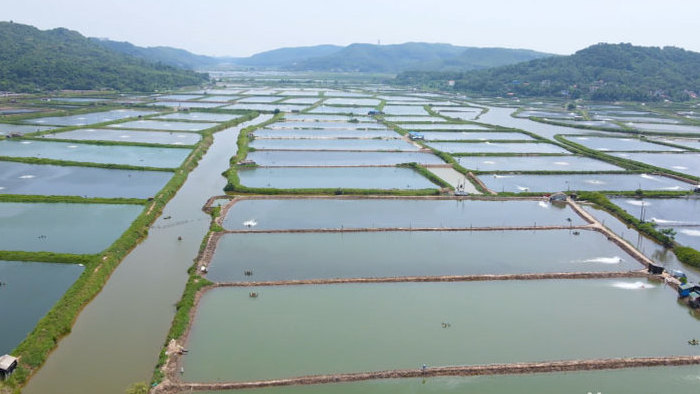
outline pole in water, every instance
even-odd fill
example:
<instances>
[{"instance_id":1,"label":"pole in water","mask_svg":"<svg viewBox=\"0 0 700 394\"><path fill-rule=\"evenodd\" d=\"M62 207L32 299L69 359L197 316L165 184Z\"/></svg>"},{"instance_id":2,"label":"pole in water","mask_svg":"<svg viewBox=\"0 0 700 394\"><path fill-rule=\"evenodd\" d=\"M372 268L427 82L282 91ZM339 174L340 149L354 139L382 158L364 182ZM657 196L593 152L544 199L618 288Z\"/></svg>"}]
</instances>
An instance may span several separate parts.
<instances>
[{"instance_id":1,"label":"pole in water","mask_svg":"<svg viewBox=\"0 0 700 394\"><path fill-rule=\"evenodd\" d=\"M426 372L427 366L425 363L423 364L422 365L421 370L422 372Z\"/></svg>"}]
</instances>

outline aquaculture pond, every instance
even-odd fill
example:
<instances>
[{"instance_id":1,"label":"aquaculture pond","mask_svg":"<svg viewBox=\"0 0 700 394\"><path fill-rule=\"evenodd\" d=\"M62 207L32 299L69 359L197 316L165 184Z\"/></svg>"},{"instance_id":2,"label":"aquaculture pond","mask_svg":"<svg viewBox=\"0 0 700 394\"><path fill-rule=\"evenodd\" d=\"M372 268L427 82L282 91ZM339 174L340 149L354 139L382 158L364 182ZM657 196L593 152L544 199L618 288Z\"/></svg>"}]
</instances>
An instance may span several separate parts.
<instances>
[{"instance_id":1,"label":"aquaculture pond","mask_svg":"<svg viewBox=\"0 0 700 394\"><path fill-rule=\"evenodd\" d=\"M79 129L66 132L41 135L44 138L48 138L89 141L137 142L140 143L151 143L175 145L194 145L201 139L200 135L195 133L130 130L96 129L86 128L88 129Z\"/></svg>"},{"instance_id":2,"label":"aquaculture pond","mask_svg":"<svg viewBox=\"0 0 700 394\"><path fill-rule=\"evenodd\" d=\"M351 116L340 114L316 114L306 113L302 114L296 113L291 114L285 114L284 119L291 121L316 122L317 121L348 121L352 119L356 119L360 122L375 122L374 119L367 116Z\"/></svg>"},{"instance_id":3,"label":"aquaculture pond","mask_svg":"<svg viewBox=\"0 0 700 394\"><path fill-rule=\"evenodd\" d=\"M412 122L426 122L430 123L439 122L446 122L446 119L438 117L430 116L384 116L384 120L391 122L399 123Z\"/></svg>"},{"instance_id":4,"label":"aquaculture pond","mask_svg":"<svg viewBox=\"0 0 700 394\"><path fill-rule=\"evenodd\" d=\"M223 223L226 229L250 229L242 223L252 219L256 221L255 230L283 229L364 228L436 228L451 227L456 228L514 226L540 226L557 225L564 226L586 224L568 205L550 204L541 200L503 201L411 199L309 199L246 199L236 202L229 211Z\"/></svg>"},{"instance_id":5,"label":"aquaculture pond","mask_svg":"<svg viewBox=\"0 0 700 394\"><path fill-rule=\"evenodd\" d=\"M346 150L369 151L418 151L419 147L400 139L256 139L249 145L255 149L278 150Z\"/></svg>"},{"instance_id":6,"label":"aquaculture pond","mask_svg":"<svg viewBox=\"0 0 700 394\"><path fill-rule=\"evenodd\" d=\"M293 98L285 99L283 102L286 104L313 104L320 100L322 98L318 97L306 97L302 98L296 97L298 98Z\"/></svg>"},{"instance_id":7,"label":"aquaculture pond","mask_svg":"<svg viewBox=\"0 0 700 394\"><path fill-rule=\"evenodd\" d=\"M658 139L658 141L677 145L694 149L700 150L700 140L696 139L683 139L679 138L677 139Z\"/></svg>"},{"instance_id":8,"label":"aquaculture pond","mask_svg":"<svg viewBox=\"0 0 700 394\"><path fill-rule=\"evenodd\" d=\"M304 138L308 139L329 138L400 138L401 136L393 131L389 130L369 130L347 129L328 129L324 130L314 129L259 129L254 131L253 135L263 138Z\"/></svg>"},{"instance_id":9,"label":"aquaculture pond","mask_svg":"<svg viewBox=\"0 0 700 394\"><path fill-rule=\"evenodd\" d=\"M437 150L450 153L520 153L527 154L531 153L550 154L571 154L567 150L556 145L548 143L530 143L490 142L485 142L472 143L466 142L431 142L429 145Z\"/></svg>"},{"instance_id":10,"label":"aquaculture pond","mask_svg":"<svg viewBox=\"0 0 700 394\"><path fill-rule=\"evenodd\" d=\"M307 122L299 121L288 121L286 122L278 122L268 126L269 129L344 129L367 130L373 129L384 130L388 128L381 124L374 122L363 122L355 123L339 121L332 122L332 121Z\"/></svg>"},{"instance_id":11,"label":"aquaculture pond","mask_svg":"<svg viewBox=\"0 0 700 394\"><path fill-rule=\"evenodd\" d=\"M367 115L369 111L377 110L373 107L338 107L324 106L322 105L310 111L310 114L347 114L349 113L354 114Z\"/></svg>"},{"instance_id":12,"label":"aquaculture pond","mask_svg":"<svg viewBox=\"0 0 700 394\"><path fill-rule=\"evenodd\" d=\"M383 112L389 115L423 115L427 116L430 115L422 106L418 105L387 105L383 108Z\"/></svg>"},{"instance_id":13,"label":"aquaculture pond","mask_svg":"<svg viewBox=\"0 0 700 394\"><path fill-rule=\"evenodd\" d=\"M489 130L489 128L481 125L473 124L468 124L440 123L436 124L420 123L414 123L412 124L408 124L400 125L400 127L406 130L426 130L430 131L449 130L463 130L467 131L474 130Z\"/></svg>"},{"instance_id":14,"label":"aquaculture pond","mask_svg":"<svg viewBox=\"0 0 700 394\"><path fill-rule=\"evenodd\" d=\"M324 104L329 105L355 106L369 106L373 107L380 104L380 99L370 98L329 98L324 101Z\"/></svg>"},{"instance_id":15,"label":"aquaculture pond","mask_svg":"<svg viewBox=\"0 0 700 394\"><path fill-rule=\"evenodd\" d=\"M422 164L445 164L442 160L436 156L430 153L418 152L317 152L295 151L255 151L248 154L247 159L251 160L261 166L360 166L383 165L389 166L404 163L414 162Z\"/></svg>"},{"instance_id":16,"label":"aquaculture pond","mask_svg":"<svg viewBox=\"0 0 700 394\"><path fill-rule=\"evenodd\" d=\"M246 110L267 111L271 112L277 110L284 112L300 111L309 107L303 105L283 104L271 104L249 103L238 103L226 106L221 109L234 110Z\"/></svg>"},{"instance_id":17,"label":"aquaculture pond","mask_svg":"<svg viewBox=\"0 0 700 394\"><path fill-rule=\"evenodd\" d=\"M235 96L231 95L227 96L223 95L218 95L214 96L206 96L199 101L206 102L211 102L226 103L234 100L240 98L240 96Z\"/></svg>"},{"instance_id":18,"label":"aquaculture pond","mask_svg":"<svg viewBox=\"0 0 700 394\"><path fill-rule=\"evenodd\" d=\"M593 127L604 128L621 129L621 126L617 124L610 121L604 120L581 121L573 120L558 119L556 123L561 123L575 127Z\"/></svg>"},{"instance_id":19,"label":"aquaculture pond","mask_svg":"<svg viewBox=\"0 0 700 394\"><path fill-rule=\"evenodd\" d=\"M569 174L555 175L549 174L533 175L510 174L506 175L480 175L479 179L491 190L497 192L554 192L571 190L590 191L633 191L638 189L660 191L686 191L692 188L690 184L659 175L639 174Z\"/></svg>"},{"instance_id":20,"label":"aquaculture pond","mask_svg":"<svg viewBox=\"0 0 700 394\"><path fill-rule=\"evenodd\" d=\"M252 187L282 189L340 188L373 189L405 189L409 190L422 189L434 189L438 187L413 169L393 167L363 167L341 168L291 168L277 167L275 168L241 168L238 172L241 185Z\"/></svg>"},{"instance_id":21,"label":"aquaculture pond","mask_svg":"<svg viewBox=\"0 0 700 394\"><path fill-rule=\"evenodd\" d=\"M172 120L183 120L199 122L224 122L233 120L241 117L241 115L229 114L210 113L200 112L178 112L156 117L153 119Z\"/></svg>"},{"instance_id":22,"label":"aquaculture pond","mask_svg":"<svg viewBox=\"0 0 700 394\"><path fill-rule=\"evenodd\" d=\"M152 115L159 112L153 111L131 110L121 109L120 110L116 110L101 112L97 112L66 116L60 117L48 117L28 119L23 121L24 123L53 125L60 126L80 126L119 120L134 117Z\"/></svg>"},{"instance_id":23,"label":"aquaculture pond","mask_svg":"<svg viewBox=\"0 0 700 394\"><path fill-rule=\"evenodd\" d=\"M668 270L676 269L684 271L692 282L700 280L700 268L696 268L684 264L679 261L675 255L672 249L665 248L664 246L642 235L634 229L629 227L614 216L606 211L587 205L583 205L583 208L590 213L605 226L635 247L638 250L656 263L663 266Z\"/></svg>"},{"instance_id":24,"label":"aquaculture pond","mask_svg":"<svg viewBox=\"0 0 700 394\"><path fill-rule=\"evenodd\" d=\"M641 215L646 221L650 221L657 224L659 229L670 228L676 230L675 240L681 244L687 246L700 250L700 199L694 198L645 199L617 198L611 198L611 201L625 210L633 216L639 218Z\"/></svg>"},{"instance_id":25,"label":"aquaculture pond","mask_svg":"<svg viewBox=\"0 0 700 394\"><path fill-rule=\"evenodd\" d=\"M269 281L326 278L341 278L499 274L562 272L624 271L643 269L642 265L598 232L579 230L578 235L568 230L542 231L466 231L329 233L225 234L219 242L206 278L218 282L247 281ZM252 276L245 276L244 271L252 271ZM547 248L547 254L542 254L542 248Z\"/></svg>"},{"instance_id":26,"label":"aquaculture pond","mask_svg":"<svg viewBox=\"0 0 700 394\"><path fill-rule=\"evenodd\" d=\"M688 339L697 336L697 321L683 306L674 304L675 294L662 285L638 279L610 280L553 280L450 283L352 284L257 288L258 298L249 298L250 288L218 288L205 293L200 302L188 342L189 353L184 359L184 380L192 381L254 380L318 374L412 368L425 364L435 366L593 358L680 355L698 355L700 350L687 344Z\"/></svg>"},{"instance_id":27,"label":"aquaculture pond","mask_svg":"<svg viewBox=\"0 0 700 394\"><path fill-rule=\"evenodd\" d=\"M242 98L238 100L238 102L243 103L270 103L278 101L284 98L285 97L273 96L248 96Z\"/></svg>"},{"instance_id":28,"label":"aquaculture pond","mask_svg":"<svg viewBox=\"0 0 700 394\"><path fill-rule=\"evenodd\" d=\"M75 281L83 271L83 267L76 264L68 264L4 261L0 259L0 280L3 284L0 288L0 299L3 300L2 324L0 324L0 355L9 353L31 332L38 322Z\"/></svg>"},{"instance_id":29,"label":"aquaculture pond","mask_svg":"<svg viewBox=\"0 0 700 394\"><path fill-rule=\"evenodd\" d=\"M695 366L675 367L638 368L630 369L537 374L460 377L443 377L371 380L351 383L338 383L315 385L288 386L247 390L200 392L204 394L388 394L481 393L485 394L524 393L552 394L575 393L657 394L664 392L671 392L679 394L695 394L700 376L700 368Z\"/></svg>"},{"instance_id":30,"label":"aquaculture pond","mask_svg":"<svg viewBox=\"0 0 700 394\"><path fill-rule=\"evenodd\" d=\"M212 123L182 122L151 120L139 120L111 125L110 127L125 129L146 129L170 131L185 131L196 132L216 126Z\"/></svg>"},{"instance_id":31,"label":"aquaculture pond","mask_svg":"<svg viewBox=\"0 0 700 394\"><path fill-rule=\"evenodd\" d=\"M162 106L176 108L213 108L218 107L224 105L223 103L207 102L187 101L160 101L156 102L150 103L146 105L153 106Z\"/></svg>"},{"instance_id":32,"label":"aquaculture pond","mask_svg":"<svg viewBox=\"0 0 700 394\"><path fill-rule=\"evenodd\" d=\"M615 153L614 156L620 157L675 171L696 176L700 176L700 153Z\"/></svg>"},{"instance_id":33,"label":"aquaculture pond","mask_svg":"<svg viewBox=\"0 0 700 394\"><path fill-rule=\"evenodd\" d=\"M45 126L25 125L20 125L8 124L0 123L0 136L7 135L11 133L25 134L30 133L55 129L56 127Z\"/></svg>"},{"instance_id":34,"label":"aquaculture pond","mask_svg":"<svg viewBox=\"0 0 700 394\"><path fill-rule=\"evenodd\" d=\"M487 140L535 140L530 136L524 133L512 132L482 132L474 131L470 132L450 131L421 131L420 133L426 141L457 141L480 140L486 141Z\"/></svg>"},{"instance_id":35,"label":"aquaculture pond","mask_svg":"<svg viewBox=\"0 0 700 394\"><path fill-rule=\"evenodd\" d=\"M98 145L79 143L44 141L22 141L6 140L0 142L0 156L19 157L31 157L58 160L93 163L134 165L144 167L174 168L178 167L190 153L191 149L181 148L166 148L114 145Z\"/></svg>"},{"instance_id":36,"label":"aquaculture pond","mask_svg":"<svg viewBox=\"0 0 700 394\"><path fill-rule=\"evenodd\" d=\"M634 138L604 137L582 136L577 136L573 137L565 137L573 142L595 150L604 151L683 151L681 149L655 143L645 140Z\"/></svg>"},{"instance_id":37,"label":"aquaculture pond","mask_svg":"<svg viewBox=\"0 0 700 394\"><path fill-rule=\"evenodd\" d=\"M486 157L478 156L466 156L456 158L461 165L472 170L483 171L561 171L568 172L591 171L624 171L623 168L598 160L580 156L501 156L503 157L493 156Z\"/></svg>"},{"instance_id":38,"label":"aquaculture pond","mask_svg":"<svg viewBox=\"0 0 700 394\"><path fill-rule=\"evenodd\" d=\"M679 133L700 134L700 126L685 125L667 124L645 123L629 123L628 126L633 127L639 130L644 131L664 133Z\"/></svg>"},{"instance_id":39,"label":"aquaculture pond","mask_svg":"<svg viewBox=\"0 0 700 394\"><path fill-rule=\"evenodd\" d=\"M124 232L144 208L140 205L108 204L27 203L0 202L0 229L3 235L0 239L0 250L43 251L62 253L89 254L97 253L106 248Z\"/></svg>"},{"instance_id":40,"label":"aquaculture pond","mask_svg":"<svg viewBox=\"0 0 700 394\"><path fill-rule=\"evenodd\" d=\"M114 197L137 198L146 198L154 196L173 176L173 172L159 171L121 170L71 166L42 165L0 161L0 194L52 195L62 195L109 198Z\"/></svg>"},{"instance_id":41,"label":"aquaculture pond","mask_svg":"<svg viewBox=\"0 0 700 394\"><path fill-rule=\"evenodd\" d=\"M159 96L158 95L157 100L164 101L186 101L200 99L205 97L201 95L179 94L167 94L169 95L165 95Z\"/></svg>"}]
</instances>

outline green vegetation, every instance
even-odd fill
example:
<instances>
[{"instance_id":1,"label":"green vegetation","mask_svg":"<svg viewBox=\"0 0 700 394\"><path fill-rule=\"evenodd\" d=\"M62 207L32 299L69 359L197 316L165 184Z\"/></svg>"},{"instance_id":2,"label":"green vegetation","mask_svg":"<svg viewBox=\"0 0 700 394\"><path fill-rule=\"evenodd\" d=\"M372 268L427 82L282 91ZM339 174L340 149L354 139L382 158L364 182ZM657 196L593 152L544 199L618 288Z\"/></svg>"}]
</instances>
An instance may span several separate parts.
<instances>
[{"instance_id":1,"label":"green vegetation","mask_svg":"<svg viewBox=\"0 0 700 394\"><path fill-rule=\"evenodd\" d=\"M396 78L396 83L403 84L445 88L447 80L455 80L454 90L485 95L503 95L512 94L523 97L563 97L569 99L587 98L592 100L613 101L623 100L632 101L658 101L666 99L685 101L691 98L690 92L698 92L700 85L700 54L673 47L640 47L627 44L597 44L577 52L570 56L561 56L532 60L524 63L471 72L436 73L432 72L419 72L403 73Z\"/></svg>"},{"instance_id":2,"label":"green vegetation","mask_svg":"<svg viewBox=\"0 0 700 394\"><path fill-rule=\"evenodd\" d=\"M218 58L194 54L182 49L161 46L155 47L139 47L127 42L121 42L104 39L90 38L91 41L111 51L138 58L151 63L158 63L184 69L194 69L204 67L210 67L229 62L233 60L232 58Z\"/></svg>"},{"instance_id":3,"label":"green vegetation","mask_svg":"<svg viewBox=\"0 0 700 394\"><path fill-rule=\"evenodd\" d=\"M38 203L67 203L90 204L120 204L145 205L148 200L135 198L90 198L78 196L55 196L33 195L22 195L0 194L0 202L15 202Z\"/></svg>"},{"instance_id":4,"label":"green vegetation","mask_svg":"<svg viewBox=\"0 0 700 394\"><path fill-rule=\"evenodd\" d=\"M397 165L397 167L410 168L414 170L420 174L428 179L435 184L443 188L452 189L454 188L451 185L435 174L429 171L426 167L419 164L415 162L406 163Z\"/></svg>"},{"instance_id":5,"label":"green vegetation","mask_svg":"<svg viewBox=\"0 0 700 394\"><path fill-rule=\"evenodd\" d=\"M101 163L81 162L30 157L20 157L0 156L0 161L8 161L25 163L30 164L39 164L50 165L67 166L90 167L98 168L113 169L135 170L146 171L155 171L172 172L176 170L171 168L149 167L123 164Z\"/></svg>"},{"instance_id":6,"label":"green vegetation","mask_svg":"<svg viewBox=\"0 0 700 394\"><path fill-rule=\"evenodd\" d=\"M3 55L0 59L0 91L27 92L64 89L85 90L111 89L125 91L152 91L190 85L197 85L209 80L207 75L179 69L162 64L152 63L130 56L108 50L76 32L61 28L47 31L41 31L31 26L8 22L0 22L0 51Z\"/></svg>"},{"instance_id":7,"label":"green vegetation","mask_svg":"<svg viewBox=\"0 0 700 394\"><path fill-rule=\"evenodd\" d=\"M700 252L690 247L677 246L674 248L674 252L679 261L685 264L700 268Z\"/></svg>"},{"instance_id":8,"label":"green vegetation","mask_svg":"<svg viewBox=\"0 0 700 394\"><path fill-rule=\"evenodd\" d=\"M43 252L10 251L9 251L0 251L0 260L13 261L26 261L52 263L73 264L80 264L87 265L92 263L97 256L95 255L80 255L63 253Z\"/></svg>"}]
</instances>

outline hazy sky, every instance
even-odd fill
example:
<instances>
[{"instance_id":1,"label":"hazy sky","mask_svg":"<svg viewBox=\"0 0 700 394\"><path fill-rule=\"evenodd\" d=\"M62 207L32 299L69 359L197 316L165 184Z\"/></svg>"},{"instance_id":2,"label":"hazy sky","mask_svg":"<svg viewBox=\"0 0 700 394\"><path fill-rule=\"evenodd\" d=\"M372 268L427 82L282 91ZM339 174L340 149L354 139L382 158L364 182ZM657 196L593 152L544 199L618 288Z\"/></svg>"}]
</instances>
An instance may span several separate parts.
<instances>
[{"instance_id":1,"label":"hazy sky","mask_svg":"<svg viewBox=\"0 0 700 394\"><path fill-rule=\"evenodd\" d=\"M441 42L464 46L526 48L565 55L599 42L630 42L634 44L659 46L672 45L700 52L700 37L697 19L700 14L700 1L694 0L447 0L402 0L398 1L366 0L339 1L331 0L68 0L4 0L0 12L0 19L35 25L41 29L66 27L88 36L131 42L141 46L173 46L208 55L246 56L262 51L281 47L326 44L344 45L355 42L391 44L410 41Z\"/></svg>"}]
</instances>

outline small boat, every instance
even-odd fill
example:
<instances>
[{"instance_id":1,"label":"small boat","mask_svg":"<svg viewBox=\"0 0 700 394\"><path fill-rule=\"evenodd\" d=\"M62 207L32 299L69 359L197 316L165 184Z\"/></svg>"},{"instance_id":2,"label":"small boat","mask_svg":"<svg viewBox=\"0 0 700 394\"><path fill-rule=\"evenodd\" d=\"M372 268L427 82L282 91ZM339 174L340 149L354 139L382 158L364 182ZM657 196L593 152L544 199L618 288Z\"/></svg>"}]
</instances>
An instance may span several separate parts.
<instances>
[{"instance_id":1,"label":"small boat","mask_svg":"<svg viewBox=\"0 0 700 394\"><path fill-rule=\"evenodd\" d=\"M690 345L695 346L700 345L700 341L698 341L698 340L694 338L688 341L689 346Z\"/></svg>"},{"instance_id":2,"label":"small boat","mask_svg":"<svg viewBox=\"0 0 700 394\"><path fill-rule=\"evenodd\" d=\"M258 293L254 292L250 292L249 295L250 298L256 298L258 297Z\"/></svg>"}]
</instances>

